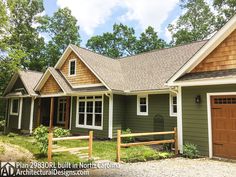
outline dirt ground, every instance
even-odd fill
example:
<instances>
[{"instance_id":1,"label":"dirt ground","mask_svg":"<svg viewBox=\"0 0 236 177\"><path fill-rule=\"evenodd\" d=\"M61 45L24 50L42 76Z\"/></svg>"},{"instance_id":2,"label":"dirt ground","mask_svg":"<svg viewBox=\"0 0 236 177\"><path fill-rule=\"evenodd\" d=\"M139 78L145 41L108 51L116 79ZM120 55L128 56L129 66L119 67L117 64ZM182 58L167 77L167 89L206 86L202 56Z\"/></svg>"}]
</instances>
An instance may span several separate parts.
<instances>
[{"instance_id":1,"label":"dirt ground","mask_svg":"<svg viewBox=\"0 0 236 177\"><path fill-rule=\"evenodd\" d=\"M34 158L32 154L27 150L20 147L16 145L0 142L0 161L5 162L29 162L34 160Z\"/></svg>"}]
</instances>

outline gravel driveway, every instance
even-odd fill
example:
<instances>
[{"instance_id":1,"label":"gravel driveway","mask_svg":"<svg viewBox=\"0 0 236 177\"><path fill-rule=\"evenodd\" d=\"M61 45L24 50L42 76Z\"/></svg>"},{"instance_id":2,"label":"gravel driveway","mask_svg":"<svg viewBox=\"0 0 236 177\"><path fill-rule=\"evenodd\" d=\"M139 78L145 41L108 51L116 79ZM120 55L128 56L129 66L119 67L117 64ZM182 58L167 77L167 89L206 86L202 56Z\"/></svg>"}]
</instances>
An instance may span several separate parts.
<instances>
[{"instance_id":1,"label":"gravel driveway","mask_svg":"<svg viewBox=\"0 0 236 177\"><path fill-rule=\"evenodd\" d=\"M144 162L128 164L121 164L119 169L96 169L90 170L90 176L114 177L118 176L127 177L236 177L236 163L226 162L214 160L206 159L195 159L193 160L181 158L173 158L175 159L170 159L155 161Z\"/></svg>"}]
</instances>

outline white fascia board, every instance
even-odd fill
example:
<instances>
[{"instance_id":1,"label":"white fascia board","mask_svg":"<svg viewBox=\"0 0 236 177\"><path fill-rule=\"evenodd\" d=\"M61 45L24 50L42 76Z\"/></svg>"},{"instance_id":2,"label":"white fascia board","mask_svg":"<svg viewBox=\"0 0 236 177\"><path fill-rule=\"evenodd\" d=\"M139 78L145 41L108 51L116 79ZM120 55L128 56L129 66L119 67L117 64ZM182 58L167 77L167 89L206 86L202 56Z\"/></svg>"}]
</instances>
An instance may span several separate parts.
<instances>
[{"instance_id":1,"label":"white fascia board","mask_svg":"<svg viewBox=\"0 0 236 177\"><path fill-rule=\"evenodd\" d=\"M231 84L236 84L236 77L232 77L230 78L219 78L207 79L201 80L189 81L175 82L172 84L168 84L168 86L199 86L210 85L214 85Z\"/></svg>"}]
</instances>

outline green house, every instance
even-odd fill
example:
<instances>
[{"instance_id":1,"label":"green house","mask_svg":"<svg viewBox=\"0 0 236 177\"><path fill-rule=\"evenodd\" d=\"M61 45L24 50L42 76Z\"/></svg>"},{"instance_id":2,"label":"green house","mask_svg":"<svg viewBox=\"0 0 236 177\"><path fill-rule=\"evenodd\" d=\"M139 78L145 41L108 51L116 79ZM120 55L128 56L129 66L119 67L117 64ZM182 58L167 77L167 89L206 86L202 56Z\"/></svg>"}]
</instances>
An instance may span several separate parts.
<instances>
[{"instance_id":1,"label":"green house","mask_svg":"<svg viewBox=\"0 0 236 177\"><path fill-rule=\"evenodd\" d=\"M209 40L201 41L165 49L148 52L119 59L113 59L70 44L54 67L50 67L43 73L28 70L15 73L8 85L3 95L7 102L6 111L6 131L24 131L32 133L33 129L42 124L51 127L59 126L70 129L73 134L85 134L90 130L94 130L94 136L106 139L116 138L116 130L129 128L134 132L145 132L168 131L177 126L179 147L181 154L183 150L183 144L187 142L196 144L202 154L211 157L236 158L236 30L236 15Z\"/></svg>"}]
</instances>

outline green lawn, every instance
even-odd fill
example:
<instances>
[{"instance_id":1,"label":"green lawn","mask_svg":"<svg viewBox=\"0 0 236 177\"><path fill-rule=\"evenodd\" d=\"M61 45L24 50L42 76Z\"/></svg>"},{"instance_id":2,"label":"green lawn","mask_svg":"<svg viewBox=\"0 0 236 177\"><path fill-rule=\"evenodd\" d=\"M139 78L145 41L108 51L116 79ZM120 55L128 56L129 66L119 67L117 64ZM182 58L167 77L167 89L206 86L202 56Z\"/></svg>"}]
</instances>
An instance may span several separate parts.
<instances>
[{"instance_id":1,"label":"green lawn","mask_svg":"<svg viewBox=\"0 0 236 177\"><path fill-rule=\"evenodd\" d=\"M152 148L147 146L135 146L137 147L122 148L121 151L121 160L127 162L145 161L149 160L165 158L172 157L173 155L172 153L164 152L158 152ZM38 161L47 161L47 157L40 155L39 149L38 146L33 137L16 135L18 136L11 137L5 136L0 136L0 141L18 145L27 149L31 152L32 152L35 157ZM115 161L116 157L116 142L114 141L101 141L95 140L93 143L93 157L96 157L102 160L108 160ZM53 156L53 161L56 162L63 162L78 163L86 160L79 159L78 156L66 152L64 153L54 153ZM57 143L57 145L67 147L83 147L88 145L88 141L86 140L71 140L69 141L61 141Z\"/></svg>"}]
</instances>

